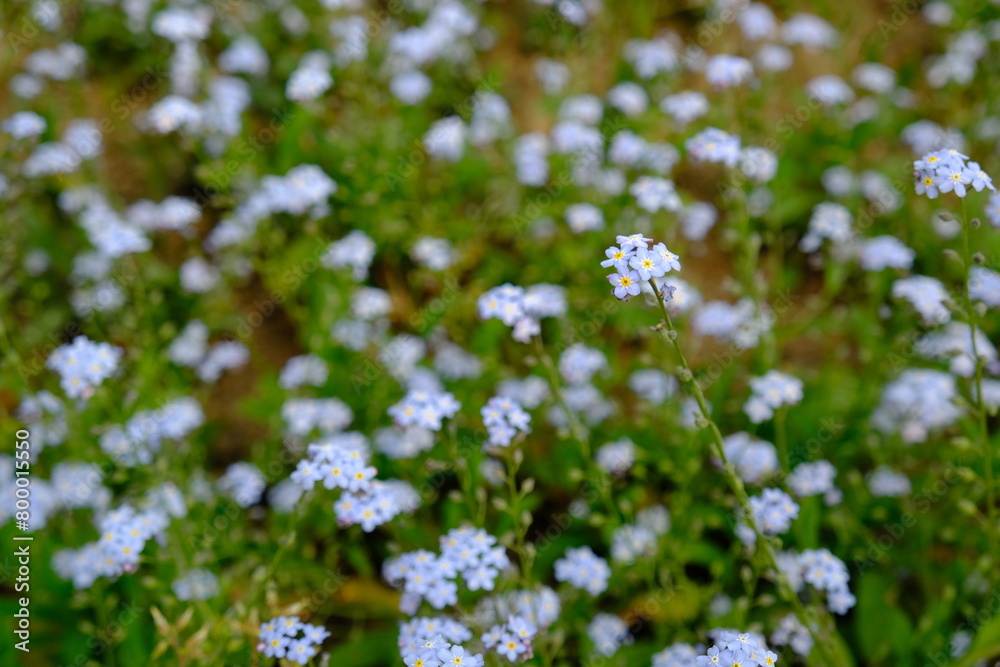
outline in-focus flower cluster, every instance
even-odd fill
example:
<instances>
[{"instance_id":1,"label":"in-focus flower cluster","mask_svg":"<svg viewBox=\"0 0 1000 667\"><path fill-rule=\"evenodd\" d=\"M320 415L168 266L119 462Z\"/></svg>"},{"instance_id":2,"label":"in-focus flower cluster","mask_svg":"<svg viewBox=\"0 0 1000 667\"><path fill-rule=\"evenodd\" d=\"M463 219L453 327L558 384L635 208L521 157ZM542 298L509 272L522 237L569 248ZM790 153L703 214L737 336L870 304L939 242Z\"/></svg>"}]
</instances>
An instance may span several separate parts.
<instances>
[{"instance_id":1,"label":"in-focus flower cluster","mask_svg":"<svg viewBox=\"0 0 1000 667\"><path fill-rule=\"evenodd\" d=\"M531 659L534 654L533 640L538 631L537 627L530 621L522 616L510 615L505 623L492 626L481 638L484 646L488 651L493 650L511 662L523 662Z\"/></svg>"},{"instance_id":2,"label":"in-focus flower cluster","mask_svg":"<svg viewBox=\"0 0 1000 667\"><path fill-rule=\"evenodd\" d=\"M728 630L724 630L719 633L715 644L709 648L705 654L698 657L695 664L699 667L769 666L777 664L777 655L768 650L767 646L751 633L741 633Z\"/></svg>"},{"instance_id":3,"label":"in-focus flower cluster","mask_svg":"<svg viewBox=\"0 0 1000 667\"><path fill-rule=\"evenodd\" d=\"M612 284L614 296L620 300L627 301L641 292L641 282L661 277L672 270L679 271L681 267L678 256L670 252L662 242L649 247L654 239L646 238L640 233L627 236L619 235L616 239L617 246L611 246L605 252L607 259L601 262L601 266L607 268L613 267L616 272L607 276L608 281Z\"/></svg>"},{"instance_id":4,"label":"in-focus flower cluster","mask_svg":"<svg viewBox=\"0 0 1000 667\"><path fill-rule=\"evenodd\" d=\"M970 158L954 149L931 151L914 162L915 191L919 195L925 195L931 199L935 199L942 193L954 192L958 197L965 198L969 187L980 193L984 188L995 192L991 177L984 171L977 162L965 162Z\"/></svg>"}]
</instances>

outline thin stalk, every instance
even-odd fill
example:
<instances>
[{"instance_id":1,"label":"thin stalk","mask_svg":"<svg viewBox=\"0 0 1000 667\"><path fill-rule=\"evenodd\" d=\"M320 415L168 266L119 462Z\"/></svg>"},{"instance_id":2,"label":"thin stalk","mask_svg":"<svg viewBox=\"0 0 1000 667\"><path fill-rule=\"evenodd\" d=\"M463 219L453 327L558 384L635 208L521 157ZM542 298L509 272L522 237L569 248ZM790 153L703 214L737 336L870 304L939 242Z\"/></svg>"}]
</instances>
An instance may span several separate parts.
<instances>
[{"instance_id":1,"label":"thin stalk","mask_svg":"<svg viewBox=\"0 0 1000 667\"><path fill-rule=\"evenodd\" d=\"M596 487L609 516L619 520L620 514L610 494L611 482L607 475L594 462L588 437L583 434L583 426L575 412L571 410L564 398L562 385L558 371L551 357L546 353L540 335L536 340L539 356L548 373L553 392L558 403L566 415L569 428L571 434L578 444L588 477L593 480Z\"/></svg>"},{"instance_id":2,"label":"thin stalk","mask_svg":"<svg viewBox=\"0 0 1000 667\"><path fill-rule=\"evenodd\" d=\"M783 597L791 603L796 617L809 631L825 665L831 666L844 664L834 657L838 653L829 644L830 636L817 627L812 617L788 582L778 565L773 545L758 529L745 487L734 466L726 457L722 433L712 418L703 391L695 379L678 341L678 334L672 323L660 290L652 277L650 282L664 320L656 329L664 339L672 345L680 361L683 381L691 388L703 419L712 433L711 449L714 456L720 460L724 475L740 506L743 521L754 531L757 537L756 542L768 568L773 570L778 587ZM824 613L823 625L833 629L832 620Z\"/></svg>"},{"instance_id":3,"label":"thin stalk","mask_svg":"<svg viewBox=\"0 0 1000 667\"><path fill-rule=\"evenodd\" d=\"M521 585L527 587L530 583L529 575L532 559L529 555L526 546L526 534L529 526L523 524L521 503L524 494L518 489L516 477L523 459L523 454L512 444L506 453L507 465L506 477L508 496L508 509L514 524L514 532L515 540L514 549L519 557Z\"/></svg>"},{"instance_id":4,"label":"thin stalk","mask_svg":"<svg viewBox=\"0 0 1000 667\"><path fill-rule=\"evenodd\" d=\"M468 459L461 459L457 435L457 427L453 420L447 429L448 433L447 441L454 468L460 484L463 499L468 508L471 520L478 516L472 484L471 473Z\"/></svg>"},{"instance_id":5,"label":"thin stalk","mask_svg":"<svg viewBox=\"0 0 1000 667\"><path fill-rule=\"evenodd\" d=\"M995 490L993 464L993 454L989 434L986 407L984 403L982 386L983 366L977 349L976 336L978 326L977 321L977 314L971 295L970 285L973 262L970 247L970 227L964 198L962 198L963 228L963 245L966 274L965 288L971 343L975 366L975 405L979 422L979 429L983 449L987 498L987 515L989 524L986 530L990 554L997 554L997 523Z\"/></svg>"}]
</instances>

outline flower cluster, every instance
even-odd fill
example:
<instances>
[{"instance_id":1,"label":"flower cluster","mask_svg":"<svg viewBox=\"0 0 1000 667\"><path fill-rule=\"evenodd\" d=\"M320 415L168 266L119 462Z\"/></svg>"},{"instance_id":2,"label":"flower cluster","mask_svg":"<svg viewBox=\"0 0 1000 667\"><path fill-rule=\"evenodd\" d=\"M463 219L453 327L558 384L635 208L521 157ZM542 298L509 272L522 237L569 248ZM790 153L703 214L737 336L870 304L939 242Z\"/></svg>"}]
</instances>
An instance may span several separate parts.
<instances>
[{"instance_id":1,"label":"flower cluster","mask_svg":"<svg viewBox=\"0 0 1000 667\"><path fill-rule=\"evenodd\" d=\"M155 538L161 542L171 517L160 508L150 508L141 512L127 504L107 513L96 522L100 536L99 540L77 549L63 549L54 555L53 567L61 577L72 580L77 589L88 588L100 577L117 577L127 572L135 572L138 568L141 555L148 541Z\"/></svg>"},{"instance_id":2,"label":"flower cluster","mask_svg":"<svg viewBox=\"0 0 1000 667\"><path fill-rule=\"evenodd\" d=\"M204 600L217 596L220 591L218 578L209 570L204 568L196 568L187 571L173 581L172 587L178 599L183 601Z\"/></svg>"},{"instance_id":3,"label":"flower cluster","mask_svg":"<svg viewBox=\"0 0 1000 667\"><path fill-rule=\"evenodd\" d=\"M651 526L638 523L636 524L626 524L616 528L611 537L611 556L614 561L626 564L631 564L642 558L650 558L656 555L658 544L658 536L667 530L655 530Z\"/></svg>"},{"instance_id":4,"label":"flower cluster","mask_svg":"<svg viewBox=\"0 0 1000 667\"><path fill-rule=\"evenodd\" d=\"M567 310L564 289L558 286L546 284L539 284L524 288L507 283L489 290L480 296L477 302L478 316L485 320L498 319L506 325L513 327L513 337L517 342L526 343L541 332L540 319L548 317L561 317Z\"/></svg>"},{"instance_id":5,"label":"flower cluster","mask_svg":"<svg viewBox=\"0 0 1000 667\"><path fill-rule=\"evenodd\" d=\"M618 441L602 445L595 454L595 461L599 468L614 475L624 475L632 466L636 457L636 446L629 438L623 438Z\"/></svg>"},{"instance_id":6,"label":"flower cluster","mask_svg":"<svg viewBox=\"0 0 1000 667\"><path fill-rule=\"evenodd\" d=\"M494 650L500 655L506 658L511 662L523 662L529 660L533 657L533 641L539 629L528 619L518 615L510 615L505 623L493 625L480 639L487 650Z\"/></svg>"},{"instance_id":7,"label":"flower cluster","mask_svg":"<svg viewBox=\"0 0 1000 667\"><path fill-rule=\"evenodd\" d=\"M369 464L370 453L366 437L356 433L343 433L309 445L307 449L308 457L299 462L290 479L305 491L312 490L317 482L321 482L326 489L342 489L343 493L333 507L341 525L360 524L364 532L369 532L403 512L412 510L417 504L414 491L407 483L393 480L383 481L375 479L377 469Z\"/></svg>"},{"instance_id":8,"label":"flower cluster","mask_svg":"<svg viewBox=\"0 0 1000 667\"><path fill-rule=\"evenodd\" d=\"M409 552L386 562L383 568L383 576L390 584L402 588L403 596L400 602L401 609L414 614L423 599L435 609L457 604L458 586L456 582L460 575L469 591L493 590L496 579L510 564L504 548L496 545L497 539L482 530L465 527L451 531L440 539L441 551L440 555L424 550Z\"/></svg>"},{"instance_id":9,"label":"flower cluster","mask_svg":"<svg viewBox=\"0 0 1000 667\"><path fill-rule=\"evenodd\" d=\"M660 277L673 270L679 271L681 267L678 256L670 252L663 243L657 243L650 248L653 239L645 238L641 233L628 236L619 235L616 239L617 246L609 247L605 252L607 259L601 262L601 266L607 268L613 267L617 272L607 276L608 281L612 284L614 296L620 300L627 301L641 292L641 279L646 281Z\"/></svg>"},{"instance_id":10,"label":"flower cluster","mask_svg":"<svg viewBox=\"0 0 1000 667\"><path fill-rule=\"evenodd\" d=\"M893 283L892 294L895 298L901 298L907 300L920 315L925 324L943 324L949 322L951 318L951 313L947 305L951 297L943 283L935 278L925 276L915 275L897 280Z\"/></svg>"},{"instance_id":11,"label":"flower cluster","mask_svg":"<svg viewBox=\"0 0 1000 667\"><path fill-rule=\"evenodd\" d=\"M433 431L441 431L443 419L454 417L460 408L460 404L451 393L442 391L428 391L416 389L408 392L403 399L389 408L388 413L399 427L405 428L415 426Z\"/></svg>"},{"instance_id":12,"label":"flower cluster","mask_svg":"<svg viewBox=\"0 0 1000 667\"><path fill-rule=\"evenodd\" d=\"M639 396L654 405L662 405L665 400L673 396L677 391L679 384L676 378L657 369L639 369L630 375L628 382L629 388Z\"/></svg>"},{"instance_id":13,"label":"flower cluster","mask_svg":"<svg viewBox=\"0 0 1000 667\"><path fill-rule=\"evenodd\" d=\"M715 644L704 655L697 657L695 664L699 667L731 667L770 666L776 664L778 657L751 633L741 633L723 629L719 634Z\"/></svg>"},{"instance_id":14,"label":"flower cluster","mask_svg":"<svg viewBox=\"0 0 1000 667\"><path fill-rule=\"evenodd\" d=\"M868 486L873 496L886 497L897 497L909 494L911 490L911 483L907 476L893 470L887 466L883 465L874 469L867 477Z\"/></svg>"},{"instance_id":15,"label":"flower cluster","mask_svg":"<svg viewBox=\"0 0 1000 667\"><path fill-rule=\"evenodd\" d=\"M263 474L257 466L247 462L237 462L230 465L223 476L218 481L218 488L241 507L250 507L260 501L267 483Z\"/></svg>"},{"instance_id":16,"label":"flower cluster","mask_svg":"<svg viewBox=\"0 0 1000 667\"><path fill-rule=\"evenodd\" d=\"M340 240L330 244L323 256L321 261L324 266L331 269L350 268L352 276L355 281L361 281L368 275L368 271L375 254L376 244L367 234L360 230L354 230Z\"/></svg>"},{"instance_id":17,"label":"flower cluster","mask_svg":"<svg viewBox=\"0 0 1000 667\"><path fill-rule=\"evenodd\" d=\"M757 529L763 536L774 536L788 531L793 520L798 517L800 506L785 492L776 488L765 488L759 496L749 497L750 506L753 512L753 519ZM749 544L755 542L756 534L745 525L741 524L737 528L737 534L744 542Z\"/></svg>"},{"instance_id":18,"label":"flower cluster","mask_svg":"<svg viewBox=\"0 0 1000 667\"><path fill-rule=\"evenodd\" d=\"M253 236L261 222L276 214L284 213L297 216L319 217L329 210L328 200L337 190L337 184L318 165L302 164L289 170L285 176L268 175L261 179L257 186L250 191L250 195L214 228L204 243L205 249L212 252L236 245ZM330 251L321 259L326 264ZM359 253L355 261L359 261L365 256Z\"/></svg>"},{"instance_id":19,"label":"flower cluster","mask_svg":"<svg viewBox=\"0 0 1000 667\"><path fill-rule=\"evenodd\" d=\"M257 650L267 657L284 658L291 662L306 665L318 652L320 645L331 635L324 627L302 622L298 616L279 616L261 624L258 635Z\"/></svg>"},{"instance_id":20,"label":"flower cluster","mask_svg":"<svg viewBox=\"0 0 1000 667\"><path fill-rule=\"evenodd\" d=\"M809 655L814 644L813 639L807 627L793 614L788 614L781 619L776 630L771 634L771 642L777 646L790 646L796 654L804 657Z\"/></svg>"},{"instance_id":21,"label":"flower cluster","mask_svg":"<svg viewBox=\"0 0 1000 667\"><path fill-rule=\"evenodd\" d=\"M518 432L529 433L530 415L513 399L501 396L495 396L487 401L486 405L481 410L481 414L489 435L488 445L506 447L510 445L514 437Z\"/></svg>"},{"instance_id":22,"label":"flower cluster","mask_svg":"<svg viewBox=\"0 0 1000 667\"><path fill-rule=\"evenodd\" d=\"M734 304L718 301L708 302L698 308L691 321L693 329L697 334L716 337L722 341L733 343L741 349L751 349L757 346L762 336L772 328L774 318L771 313L748 297L744 297Z\"/></svg>"},{"instance_id":23,"label":"flower cluster","mask_svg":"<svg viewBox=\"0 0 1000 667\"><path fill-rule=\"evenodd\" d=\"M809 223L809 231L800 241L799 248L804 252L810 253L818 251L824 240L828 240L835 246L841 246L845 244L851 239L852 231L852 215L846 207L840 204L825 201L814 208Z\"/></svg>"},{"instance_id":24,"label":"flower cluster","mask_svg":"<svg viewBox=\"0 0 1000 667\"><path fill-rule=\"evenodd\" d=\"M965 162L970 158L954 149L947 149L929 152L913 163L916 195L925 195L931 199L935 199L942 193L954 192L958 197L963 198L967 195L968 186L978 192L987 189L991 191L996 190L989 175L975 162Z\"/></svg>"},{"instance_id":25,"label":"flower cluster","mask_svg":"<svg viewBox=\"0 0 1000 667\"><path fill-rule=\"evenodd\" d=\"M284 389L294 389L304 385L322 386L326 381L329 373L326 362L314 355L302 355L289 359L286 363L279 378L279 384Z\"/></svg>"},{"instance_id":26,"label":"flower cluster","mask_svg":"<svg viewBox=\"0 0 1000 667\"><path fill-rule=\"evenodd\" d=\"M596 651L605 657L611 657L624 645L632 644L633 638L626 623L618 616L606 613L598 613L587 626L587 634L593 643Z\"/></svg>"},{"instance_id":27,"label":"flower cluster","mask_svg":"<svg viewBox=\"0 0 1000 667\"><path fill-rule=\"evenodd\" d=\"M905 443L925 442L931 431L951 425L962 415L963 410L955 401L958 395L955 379L952 375L940 371L925 369L906 369L899 378L884 387L881 400L872 416L872 422L876 429L886 434L899 434Z\"/></svg>"},{"instance_id":28,"label":"flower cluster","mask_svg":"<svg viewBox=\"0 0 1000 667\"><path fill-rule=\"evenodd\" d=\"M840 496L833 483L837 472L833 464L825 460L820 460L813 462L805 462L798 465L787 477L788 488L798 497L806 497L818 495L826 495L828 503Z\"/></svg>"},{"instance_id":29,"label":"flower cluster","mask_svg":"<svg viewBox=\"0 0 1000 667\"><path fill-rule=\"evenodd\" d=\"M167 403L159 409L136 412L124 426L112 426L101 435L100 440L101 449L115 460L117 464L131 467L141 464L149 464L160 449L164 440L182 440L204 423L204 414L200 404L195 398L181 398Z\"/></svg>"},{"instance_id":30,"label":"flower cluster","mask_svg":"<svg viewBox=\"0 0 1000 667\"><path fill-rule=\"evenodd\" d=\"M588 547L568 548L563 557L555 562L555 577L557 581L570 583L573 587L588 591L589 595L596 596L606 590L611 572L606 560L599 557Z\"/></svg>"},{"instance_id":31,"label":"flower cluster","mask_svg":"<svg viewBox=\"0 0 1000 667\"><path fill-rule=\"evenodd\" d=\"M652 667L688 667L694 664L698 656L696 649L689 644L678 642L655 654L652 659Z\"/></svg>"},{"instance_id":32,"label":"flower cluster","mask_svg":"<svg viewBox=\"0 0 1000 667\"><path fill-rule=\"evenodd\" d=\"M288 433L298 436L307 436L313 433L328 435L338 433L347 427L353 419L353 413L349 406L339 399L333 398L296 398L287 400L282 406L281 413L283 419L286 423Z\"/></svg>"},{"instance_id":33,"label":"flower cluster","mask_svg":"<svg viewBox=\"0 0 1000 667\"><path fill-rule=\"evenodd\" d=\"M61 385L69 398L89 398L103 381L115 373L123 354L121 349L108 343L94 343L84 336L78 336L70 343L56 348L46 360L46 365L60 375Z\"/></svg>"},{"instance_id":34,"label":"flower cluster","mask_svg":"<svg viewBox=\"0 0 1000 667\"><path fill-rule=\"evenodd\" d=\"M62 444L68 432L66 417L66 408L59 398L47 390L42 390L32 395L25 395L17 409L15 414L28 428L32 435L32 449L37 454L45 446Z\"/></svg>"},{"instance_id":35,"label":"flower cluster","mask_svg":"<svg viewBox=\"0 0 1000 667\"><path fill-rule=\"evenodd\" d=\"M215 382L224 371L242 367L249 361L250 354L246 345L238 341L221 341L211 346L198 363L197 372L199 379L206 382Z\"/></svg>"},{"instance_id":36,"label":"flower cluster","mask_svg":"<svg viewBox=\"0 0 1000 667\"><path fill-rule=\"evenodd\" d=\"M730 168L735 167L740 157L741 141L739 136L731 134L717 128L709 127L694 135L685 142L685 147L692 159L702 162L721 163Z\"/></svg>"},{"instance_id":37,"label":"flower cluster","mask_svg":"<svg viewBox=\"0 0 1000 667\"><path fill-rule=\"evenodd\" d=\"M916 341L915 346L917 352L926 358L945 360L949 362L949 372L956 376L968 378L974 376L977 363L989 369L997 360L997 351L984 332L977 327L971 330L966 323L950 322L941 330L932 331Z\"/></svg>"},{"instance_id":38,"label":"flower cluster","mask_svg":"<svg viewBox=\"0 0 1000 667\"><path fill-rule=\"evenodd\" d=\"M790 405L796 405L801 401L803 394L803 385L802 381L788 374L772 369L763 375L750 380L751 396L744 405L744 411L753 423L761 423L773 417L774 411Z\"/></svg>"},{"instance_id":39,"label":"flower cluster","mask_svg":"<svg viewBox=\"0 0 1000 667\"><path fill-rule=\"evenodd\" d=\"M725 437L723 443L723 451L727 461L734 465L741 479L747 484L759 484L778 469L778 460L777 451L773 444L756 438L745 432L737 432ZM722 466L722 461L716 461L717 465Z\"/></svg>"},{"instance_id":40,"label":"flower cluster","mask_svg":"<svg viewBox=\"0 0 1000 667\"><path fill-rule=\"evenodd\" d=\"M835 613L843 615L856 604L856 599L850 592L848 585L850 575L845 563L835 556L828 549L806 549L799 555L799 565L802 569L802 579L817 589L827 592L827 607Z\"/></svg>"},{"instance_id":41,"label":"flower cluster","mask_svg":"<svg viewBox=\"0 0 1000 667\"><path fill-rule=\"evenodd\" d=\"M468 655L459 644L473 638L472 632L462 623L446 617L417 617L401 624L398 644L404 663L410 667L439 667L459 665L465 667L479 667L484 664L482 655Z\"/></svg>"},{"instance_id":42,"label":"flower cluster","mask_svg":"<svg viewBox=\"0 0 1000 667\"><path fill-rule=\"evenodd\" d=\"M629 188L629 192L634 196L637 206L650 213L655 213L661 210L676 212L681 209L682 201L676 191L674 183L668 179L650 176L641 176Z\"/></svg>"}]
</instances>

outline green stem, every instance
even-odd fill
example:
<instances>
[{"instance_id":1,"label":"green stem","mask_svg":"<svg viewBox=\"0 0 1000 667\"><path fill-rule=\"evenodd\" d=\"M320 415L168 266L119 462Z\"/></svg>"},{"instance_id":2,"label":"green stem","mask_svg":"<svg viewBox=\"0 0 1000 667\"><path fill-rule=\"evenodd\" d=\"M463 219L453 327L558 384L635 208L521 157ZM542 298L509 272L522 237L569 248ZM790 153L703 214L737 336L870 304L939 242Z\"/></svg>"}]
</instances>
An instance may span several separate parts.
<instances>
[{"instance_id":1,"label":"green stem","mask_svg":"<svg viewBox=\"0 0 1000 667\"><path fill-rule=\"evenodd\" d=\"M575 412L568 406L563 395L563 389L558 370L553 361L544 349L540 335L536 340L539 356L548 373L553 392L558 403L566 415L570 433L578 444L586 472L589 478L593 480L603 503L608 513L609 518L614 518L616 523L620 517L620 513L611 496L611 481L609 476L597 466L593 458L588 437L584 435L583 426Z\"/></svg>"},{"instance_id":2,"label":"green stem","mask_svg":"<svg viewBox=\"0 0 1000 667\"><path fill-rule=\"evenodd\" d=\"M734 466L727 458L724 451L724 441L721 431L713 419L703 392L699 384L695 379L678 341L678 332L674 329L661 292L655 281L651 277L650 282L664 320L656 329L664 339L672 345L680 361L683 381L689 386L699 407L702 418L712 433L711 449L714 456L720 460L723 472L731 489L736 497L742 513L742 520L753 530L757 537L756 542L765 561L765 565L774 572L775 579L783 598L790 602L797 618L809 631L822 657L822 663L831 667L844 664L843 660L836 658L838 651L830 645L831 634L835 632L832 619L823 611L820 619L814 619L791 587L778 565L773 545L758 529L746 489ZM822 620L823 629L815 621Z\"/></svg>"},{"instance_id":3,"label":"green stem","mask_svg":"<svg viewBox=\"0 0 1000 667\"><path fill-rule=\"evenodd\" d=\"M978 418L984 458L988 526L986 530L990 554L997 554L997 523L995 490L993 464L993 454L989 434L986 407L984 403L982 386L983 370L982 360L979 354L976 341L977 326L977 315L970 291L971 270L974 263L970 249L970 225L966 209L965 199L962 200L963 225L963 245L966 274L965 292L972 349L975 366L975 405Z\"/></svg>"},{"instance_id":4,"label":"green stem","mask_svg":"<svg viewBox=\"0 0 1000 667\"><path fill-rule=\"evenodd\" d=\"M528 526L522 519L521 501L524 496L517 487L516 477L523 459L523 453L512 444L507 449L507 471L508 509L514 524L515 545L514 549L519 557L521 585L527 588L530 583L529 575L532 558L528 553L526 546L526 537Z\"/></svg>"},{"instance_id":5,"label":"green stem","mask_svg":"<svg viewBox=\"0 0 1000 667\"><path fill-rule=\"evenodd\" d=\"M472 484L471 473L468 459L461 458L457 435L457 427L454 421L451 421L448 428L448 445L454 468L460 484L463 499L468 508L471 520L478 516Z\"/></svg>"}]
</instances>

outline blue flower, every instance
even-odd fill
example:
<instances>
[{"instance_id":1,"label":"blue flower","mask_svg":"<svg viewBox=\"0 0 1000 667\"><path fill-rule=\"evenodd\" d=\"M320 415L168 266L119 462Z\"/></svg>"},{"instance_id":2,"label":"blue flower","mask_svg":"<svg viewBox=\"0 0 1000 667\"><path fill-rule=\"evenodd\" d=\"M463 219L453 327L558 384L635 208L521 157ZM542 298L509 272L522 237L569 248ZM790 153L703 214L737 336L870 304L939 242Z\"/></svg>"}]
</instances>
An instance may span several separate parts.
<instances>
[{"instance_id":1,"label":"blue flower","mask_svg":"<svg viewBox=\"0 0 1000 667\"><path fill-rule=\"evenodd\" d=\"M985 188L995 192L996 188L993 186L991 177L984 172L978 163L971 161L968 165L968 171L971 175L971 185L978 193Z\"/></svg>"},{"instance_id":2,"label":"blue flower","mask_svg":"<svg viewBox=\"0 0 1000 667\"><path fill-rule=\"evenodd\" d=\"M599 557L588 547L566 549L564 557L555 562L555 577L557 581L568 582L576 588L585 590L592 596L598 595L606 590L611 573L610 568L605 560Z\"/></svg>"},{"instance_id":3,"label":"blue flower","mask_svg":"<svg viewBox=\"0 0 1000 667\"><path fill-rule=\"evenodd\" d=\"M621 270L627 267L633 254L632 248L611 246L605 250L607 259L601 262L601 266L605 268L613 267L617 270Z\"/></svg>"},{"instance_id":4,"label":"blue flower","mask_svg":"<svg viewBox=\"0 0 1000 667\"><path fill-rule=\"evenodd\" d=\"M626 301L640 293L639 274L635 271L618 270L621 272L608 275L607 278L614 287L613 292L614 296L620 300Z\"/></svg>"},{"instance_id":5,"label":"blue flower","mask_svg":"<svg viewBox=\"0 0 1000 667\"><path fill-rule=\"evenodd\" d=\"M681 270L681 266L679 262L679 257L668 250L664 243L660 242L653 246L652 251L660 256L665 273L674 270L679 271Z\"/></svg>"},{"instance_id":6,"label":"blue flower","mask_svg":"<svg viewBox=\"0 0 1000 667\"><path fill-rule=\"evenodd\" d=\"M668 270L664 265L663 257L659 253L651 252L645 248L639 248L629 261L629 266L637 271L640 277L644 280L648 280L652 277L662 277Z\"/></svg>"}]
</instances>

